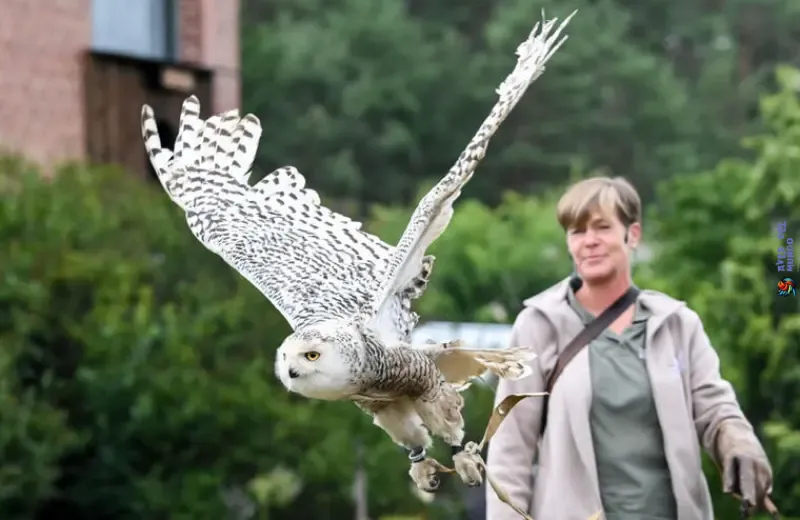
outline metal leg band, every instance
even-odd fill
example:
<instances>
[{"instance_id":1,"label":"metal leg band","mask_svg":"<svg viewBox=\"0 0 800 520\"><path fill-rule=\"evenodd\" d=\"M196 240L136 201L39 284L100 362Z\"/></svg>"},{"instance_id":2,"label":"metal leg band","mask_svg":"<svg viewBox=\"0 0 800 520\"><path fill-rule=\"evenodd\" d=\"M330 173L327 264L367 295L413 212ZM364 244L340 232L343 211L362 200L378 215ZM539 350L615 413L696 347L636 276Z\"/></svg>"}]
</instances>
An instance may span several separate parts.
<instances>
[{"instance_id":1,"label":"metal leg band","mask_svg":"<svg viewBox=\"0 0 800 520\"><path fill-rule=\"evenodd\" d=\"M421 447L412 448L409 452L409 459L414 463L423 461L426 457L426 450Z\"/></svg>"}]
</instances>

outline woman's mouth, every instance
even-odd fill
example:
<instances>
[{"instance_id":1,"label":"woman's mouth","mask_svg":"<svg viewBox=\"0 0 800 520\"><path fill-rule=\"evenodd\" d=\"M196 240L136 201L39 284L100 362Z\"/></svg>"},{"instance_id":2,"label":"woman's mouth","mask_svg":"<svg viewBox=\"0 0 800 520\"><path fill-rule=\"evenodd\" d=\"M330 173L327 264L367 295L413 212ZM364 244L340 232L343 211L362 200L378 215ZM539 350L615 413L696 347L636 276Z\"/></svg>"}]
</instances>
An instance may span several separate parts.
<instances>
[{"instance_id":1,"label":"woman's mouth","mask_svg":"<svg viewBox=\"0 0 800 520\"><path fill-rule=\"evenodd\" d=\"M591 255L593 256L588 256L584 258L584 263L594 264L599 262L605 259L607 255Z\"/></svg>"}]
</instances>

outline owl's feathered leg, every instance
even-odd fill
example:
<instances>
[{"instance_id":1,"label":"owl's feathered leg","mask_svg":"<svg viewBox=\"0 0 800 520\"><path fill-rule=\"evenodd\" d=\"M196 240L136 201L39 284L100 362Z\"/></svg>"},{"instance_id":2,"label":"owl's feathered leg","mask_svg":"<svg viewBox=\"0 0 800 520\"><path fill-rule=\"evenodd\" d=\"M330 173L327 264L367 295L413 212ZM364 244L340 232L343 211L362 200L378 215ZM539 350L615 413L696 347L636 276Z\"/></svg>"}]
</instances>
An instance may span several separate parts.
<instances>
[{"instance_id":1,"label":"owl's feathered leg","mask_svg":"<svg viewBox=\"0 0 800 520\"><path fill-rule=\"evenodd\" d=\"M409 457L411 461L410 476L419 489L428 492L432 492L439 488L440 482L436 472L443 467L436 461L428 457L426 450L432 445L432 440L413 404L407 398L395 401L382 401L354 400L357 406L372 416L374 424L384 430L395 443L406 448L409 452Z\"/></svg>"},{"instance_id":2,"label":"owl's feathered leg","mask_svg":"<svg viewBox=\"0 0 800 520\"><path fill-rule=\"evenodd\" d=\"M483 481L479 463L479 459L475 460L474 454L464 450L463 446L464 430L464 420L461 412L463 408L464 401L458 390L448 383L442 381L436 390L422 397L413 403L424 424L429 428L432 434L440 437L451 446L455 470L464 483L470 486L479 486Z\"/></svg>"}]
</instances>

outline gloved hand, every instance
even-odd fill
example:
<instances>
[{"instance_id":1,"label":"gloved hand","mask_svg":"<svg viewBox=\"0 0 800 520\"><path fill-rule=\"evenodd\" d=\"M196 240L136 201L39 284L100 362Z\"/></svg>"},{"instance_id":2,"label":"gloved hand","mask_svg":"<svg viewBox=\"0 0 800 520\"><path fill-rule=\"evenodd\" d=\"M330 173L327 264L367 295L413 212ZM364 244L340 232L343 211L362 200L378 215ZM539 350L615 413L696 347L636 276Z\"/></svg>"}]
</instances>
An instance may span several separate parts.
<instances>
[{"instance_id":1,"label":"gloved hand","mask_svg":"<svg viewBox=\"0 0 800 520\"><path fill-rule=\"evenodd\" d=\"M756 508L764 506L766 497L771 493L772 489L773 478L771 466L761 445L752 429L748 424L730 420L722 423L716 439L716 453L718 462L722 465L723 492L728 493L733 493L740 496L743 501Z\"/></svg>"}]
</instances>

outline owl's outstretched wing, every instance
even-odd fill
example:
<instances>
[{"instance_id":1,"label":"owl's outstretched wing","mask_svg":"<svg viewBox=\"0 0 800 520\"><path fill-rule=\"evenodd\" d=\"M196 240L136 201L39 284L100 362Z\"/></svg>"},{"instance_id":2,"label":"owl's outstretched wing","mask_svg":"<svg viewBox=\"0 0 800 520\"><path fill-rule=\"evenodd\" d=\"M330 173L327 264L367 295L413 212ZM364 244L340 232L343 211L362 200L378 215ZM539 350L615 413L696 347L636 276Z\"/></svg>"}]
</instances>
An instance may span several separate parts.
<instances>
[{"instance_id":1,"label":"owl's outstretched wing","mask_svg":"<svg viewBox=\"0 0 800 520\"><path fill-rule=\"evenodd\" d=\"M540 33L538 22L530 35L517 49L518 60L515 68L497 89L499 99L475 135L446 176L423 197L413 214L396 248L389 254L387 270L383 274L381 284L370 305L362 315L361 319L370 324L386 323L393 312L394 302L392 295L408 284L418 271L421 260L430 244L439 237L449 224L453 213L453 204L485 155L489 141L522 97L530 84L543 73L545 64L568 37L559 38L562 31L577 11L573 11L554 31L556 19L543 22ZM392 334L392 331L378 325L373 326L384 334Z\"/></svg>"},{"instance_id":2,"label":"owl's outstretched wing","mask_svg":"<svg viewBox=\"0 0 800 520\"><path fill-rule=\"evenodd\" d=\"M293 167L279 168L253 186L248 185L250 170L262 131L260 122L252 113L241 118L235 109L202 121L200 117L200 102L192 95L183 104L174 153L161 147L153 111L147 104L142 109L142 132L146 150L161 183L173 201L183 209L190 229L207 248L218 255L261 291L295 329L330 318L353 319L374 295L393 249L376 237L361 230L361 224L322 206L318 194L305 186L305 178ZM399 323L417 321L410 309L409 296L401 290L387 299L401 311L394 318Z\"/></svg>"}]
</instances>

